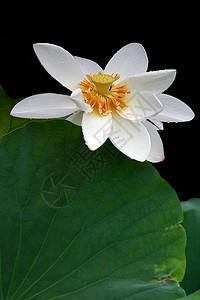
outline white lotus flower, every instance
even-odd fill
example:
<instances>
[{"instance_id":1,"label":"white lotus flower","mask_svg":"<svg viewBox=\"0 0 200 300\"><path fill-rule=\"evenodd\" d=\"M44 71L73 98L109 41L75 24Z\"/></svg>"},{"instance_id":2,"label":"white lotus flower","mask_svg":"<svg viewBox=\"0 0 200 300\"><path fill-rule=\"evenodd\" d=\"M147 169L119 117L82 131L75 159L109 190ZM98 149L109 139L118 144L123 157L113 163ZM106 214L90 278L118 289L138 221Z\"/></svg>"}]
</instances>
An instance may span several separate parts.
<instances>
[{"instance_id":1,"label":"white lotus flower","mask_svg":"<svg viewBox=\"0 0 200 300\"><path fill-rule=\"evenodd\" d=\"M73 57L69 52L58 46L50 44L41 43L34 45L34 49L37 56L43 66L49 74L72 92L70 96L55 94L39 94L26 98L15 105L10 114L16 117L42 119L47 118L56 118L69 116L65 119L75 124L82 126L83 135L86 143L90 150L96 150L109 138L114 145L122 152L129 157L141 161L146 161L157 162L164 159L163 145L157 130L162 129L162 122L182 122L191 120L195 115L187 105L176 98L162 93L173 83L176 74L176 70L164 70L151 72L147 72L148 61L146 53L144 49L140 44L134 43L129 44L119 50L111 59L106 66L104 70L96 63L88 59L77 57Z\"/></svg>"}]
</instances>

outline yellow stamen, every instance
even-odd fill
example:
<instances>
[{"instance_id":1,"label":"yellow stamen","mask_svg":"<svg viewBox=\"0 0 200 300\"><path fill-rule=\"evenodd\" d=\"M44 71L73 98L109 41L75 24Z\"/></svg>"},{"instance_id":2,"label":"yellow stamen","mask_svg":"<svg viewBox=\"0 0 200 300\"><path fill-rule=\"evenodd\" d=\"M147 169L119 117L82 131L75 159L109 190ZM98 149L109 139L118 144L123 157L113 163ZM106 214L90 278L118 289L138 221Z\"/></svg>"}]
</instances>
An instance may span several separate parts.
<instances>
[{"instance_id":1,"label":"yellow stamen","mask_svg":"<svg viewBox=\"0 0 200 300\"><path fill-rule=\"evenodd\" d=\"M83 80L79 85L82 91L85 103L89 104L93 109L97 109L98 113L102 116L112 113L112 109L119 110L123 109L126 105L126 96L130 93L127 89L126 84L120 85L115 86L114 81L119 80L119 74L113 74L111 75L99 73L94 75L93 77L89 74L86 75L87 78L84 78Z\"/></svg>"}]
</instances>

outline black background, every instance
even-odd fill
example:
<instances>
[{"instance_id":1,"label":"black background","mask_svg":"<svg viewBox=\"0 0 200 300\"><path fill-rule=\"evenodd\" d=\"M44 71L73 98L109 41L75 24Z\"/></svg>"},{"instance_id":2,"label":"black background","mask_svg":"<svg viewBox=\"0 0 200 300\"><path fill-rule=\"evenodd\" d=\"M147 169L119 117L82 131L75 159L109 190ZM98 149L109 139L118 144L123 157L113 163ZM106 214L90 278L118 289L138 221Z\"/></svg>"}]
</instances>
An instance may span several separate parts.
<instances>
[{"instance_id":1,"label":"black background","mask_svg":"<svg viewBox=\"0 0 200 300\"><path fill-rule=\"evenodd\" d=\"M48 3L47 10L41 11L42 6L32 7L28 4L21 11L7 10L4 17L1 21L0 50L0 83L10 97L17 98L26 97L34 94L48 92L69 94L68 90L64 88L43 69L33 51L32 44L38 42L46 42L55 44L63 47L73 55L84 57L95 61L103 67L117 50L129 43L134 42L140 43L145 47L149 60L149 71L165 69L177 69L177 75L175 83L165 92L182 100L192 108L196 116L192 122L163 124L165 129L161 134L163 140L165 152L165 160L154 165L164 179L168 181L176 191L181 201L194 197L200 197L199 186L199 129L200 125L199 114L199 94L200 79L197 73L199 66L198 16L197 18L198 7L191 6L186 3L181 6L164 2L148 6L143 2L138 6L130 2L87 2L66 4L64 6L54 2L52 6Z\"/></svg>"}]
</instances>

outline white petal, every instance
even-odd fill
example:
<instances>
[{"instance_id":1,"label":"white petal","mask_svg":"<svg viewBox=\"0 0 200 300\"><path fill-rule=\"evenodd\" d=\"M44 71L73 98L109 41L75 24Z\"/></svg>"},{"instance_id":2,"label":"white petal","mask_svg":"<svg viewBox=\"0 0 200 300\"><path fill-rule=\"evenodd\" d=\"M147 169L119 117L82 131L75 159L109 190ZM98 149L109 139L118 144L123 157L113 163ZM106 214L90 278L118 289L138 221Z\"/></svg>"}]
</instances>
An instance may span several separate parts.
<instances>
[{"instance_id":1,"label":"white petal","mask_svg":"<svg viewBox=\"0 0 200 300\"><path fill-rule=\"evenodd\" d=\"M147 160L154 163L159 162L164 160L164 153L163 144L159 134L158 135L157 129L154 125L149 122L145 122L142 124L144 124L148 131L150 136L151 142L151 149L149 154Z\"/></svg>"},{"instance_id":2,"label":"white petal","mask_svg":"<svg viewBox=\"0 0 200 300\"><path fill-rule=\"evenodd\" d=\"M84 112L82 111L78 111L74 113L73 114L66 118L66 120L71 122L76 125L81 126L82 124L82 120Z\"/></svg>"},{"instance_id":3,"label":"white petal","mask_svg":"<svg viewBox=\"0 0 200 300\"><path fill-rule=\"evenodd\" d=\"M81 92L81 89L79 88L72 92L71 96L70 94L70 99L72 99L72 100L80 109L81 110L87 112L92 112L92 108L88 104L83 101L83 96Z\"/></svg>"},{"instance_id":4,"label":"white petal","mask_svg":"<svg viewBox=\"0 0 200 300\"><path fill-rule=\"evenodd\" d=\"M75 56L74 57L76 61L79 65L82 71L82 72L84 75L92 73L90 74L98 74L99 71L103 71L101 67L95 62L91 60Z\"/></svg>"},{"instance_id":5,"label":"white petal","mask_svg":"<svg viewBox=\"0 0 200 300\"><path fill-rule=\"evenodd\" d=\"M173 82L175 78L176 74L176 70L160 70L162 71L145 72L147 73L137 75L127 78L124 82L119 84L121 84L126 83L127 87L130 91L140 91L138 92L144 91L149 92L156 95L161 93L167 89Z\"/></svg>"},{"instance_id":6,"label":"white petal","mask_svg":"<svg viewBox=\"0 0 200 300\"><path fill-rule=\"evenodd\" d=\"M81 70L78 64L70 53L61 47L51 44L44 43L34 44L34 49L37 56L43 66L50 75L63 85L70 90L74 90L79 82L83 79L83 75Z\"/></svg>"},{"instance_id":7,"label":"white petal","mask_svg":"<svg viewBox=\"0 0 200 300\"><path fill-rule=\"evenodd\" d=\"M11 115L16 117L25 118L41 119L46 118L44 119L53 118L57 118L66 116L78 110L78 108L74 102L70 100L69 96L65 95L55 94L46 93L48 94L40 94L34 95L24 99L15 105L11 112Z\"/></svg>"},{"instance_id":8,"label":"white petal","mask_svg":"<svg viewBox=\"0 0 200 300\"><path fill-rule=\"evenodd\" d=\"M152 94L145 92L134 92L136 93L132 93L126 103L127 107L121 110L117 111L121 116L127 119L134 121L139 121L144 120L158 113L163 109L162 105L156 96Z\"/></svg>"},{"instance_id":9,"label":"white petal","mask_svg":"<svg viewBox=\"0 0 200 300\"><path fill-rule=\"evenodd\" d=\"M172 96L165 94L160 94L162 95L158 95L158 97L161 102L163 106L163 111L154 117L156 120L164 122L183 122L192 120L194 118L194 114L190 107L180 100Z\"/></svg>"},{"instance_id":10,"label":"white petal","mask_svg":"<svg viewBox=\"0 0 200 300\"><path fill-rule=\"evenodd\" d=\"M111 131L112 119L112 115L110 114L106 116L101 116L97 113L93 112L91 113L84 113L82 121L82 129L85 141L90 150L95 150L101 146L106 140L109 136Z\"/></svg>"},{"instance_id":11,"label":"white petal","mask_svg":"<svg viewBox=\"0 0 200 300\"><path fill-rule=\"evenodd\" d=\"M104 71L104 73L108 74L117 73L120 75L120 81L130 76L137 74L146 72L148 65L148 59L145 51L142 45L137 43L132 43L127 45L122 48L111 58L106 67Z\"/></svg>"},{"instance_id":12,"label":"white petal","mask_svg":"<svg viewBox=\"0 0 200 300\"><path fill-rule=\"evenodd\" d=\"M145 161L147 158L149 154L151 145L150 142L150 137L146 128L141 122L132 122L126 119L122 118L117 114L113 112L113 118L112 129L110 137L111 142L123 153L132 159L134 159L140 161Z\"/></svg>"},{"instance_id":13,"label":"white petal","mask_svg":"<svg viewBox=\"0 0 200 300\"><path fill-rule=\"evenodd\" d=\"M161 121L155 120L154 116L152 119L151 117L151 122L156 126L157 130L163 130L164 128L163 123Z\"/></svg>"}]
</instances>

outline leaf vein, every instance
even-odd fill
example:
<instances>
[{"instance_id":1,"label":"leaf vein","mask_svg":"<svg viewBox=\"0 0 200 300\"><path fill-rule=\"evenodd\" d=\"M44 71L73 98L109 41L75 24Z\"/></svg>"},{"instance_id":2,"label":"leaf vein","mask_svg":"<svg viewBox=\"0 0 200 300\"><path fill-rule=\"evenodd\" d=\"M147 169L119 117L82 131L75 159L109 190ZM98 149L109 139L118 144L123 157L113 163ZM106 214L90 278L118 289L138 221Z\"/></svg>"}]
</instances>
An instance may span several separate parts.
<instances>
[{"instance_id":1,"label":"leaf vein","mask_svg":"<svg viewBox=\"0 0 200 300\"><path fill-rule=\"evenodd\" d=\"M47 231L40 248L31 266L21 283L16 290L12 296L11 299L13 299L16 294L27 278L32 270L32 269L34 266L42 250L46 240L52 224L53 224L53 222L56 216L58 210L56 210L48 227Z\"/></svg>"},{"instance_id":2,"label":"leaf vein","mask_svg":"<svg viewBox=\"0 0 200 300\"><path fill-rule=\"evenodd\" d=\"M93 210L93 208L91 211L84 222L79 232L74 238L71 242L63 251L58 257L44 273L40 275L40 277L26 290L15 300L18 300L19 299L24 295L35 285L50 271L53 267L62 257L72 245L82 232L86 223L87 223L87 221ZM34 294L33 298L35 296ZM32 298L31 296L30 300Z\"/></svg>"}]
</instances>

